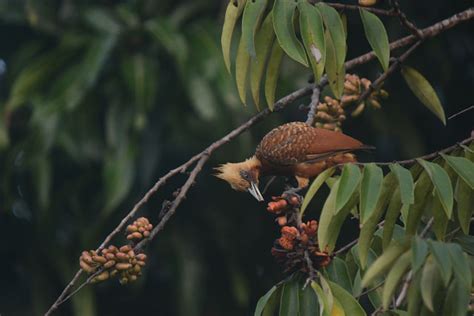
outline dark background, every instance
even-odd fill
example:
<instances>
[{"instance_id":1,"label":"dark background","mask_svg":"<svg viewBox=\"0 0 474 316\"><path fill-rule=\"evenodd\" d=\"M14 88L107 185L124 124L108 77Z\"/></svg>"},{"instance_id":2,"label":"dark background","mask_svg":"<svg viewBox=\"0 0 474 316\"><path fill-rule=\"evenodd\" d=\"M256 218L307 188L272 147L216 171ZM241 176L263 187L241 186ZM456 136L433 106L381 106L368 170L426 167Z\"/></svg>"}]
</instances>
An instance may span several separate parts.
<instances>
[{"instance_id":1,"label":"dark background","mask_svg":"<svg viewBox=\"0 0 474 316\"><path fill-rule=\"evenodd\" d=\"M44 313L76 271L81 249L95 249L119 221L158 178L237 126L256 112L253 106L243 107L238 100L233 79L225 70L220 49L220 33L226 1L158 1L0 0L0 272L0 315L32 315ZM270 248L279 231L271 215L249 195L232 191L228 185L211 176L216 165L249 157L261 137L272 128L284 122L305 119L306 112L298 106L310 102L305 99L274 115L216 152L198 178L198 182L167 226L148 247L149 263L143 275L136 284L122 286L115 280L87 287L59 310L58 315L121 315L145 313L161 315L251 315L259 297L285 276L270 255ZM452 120L445 126L414 97L398 73L383 86L390 94L382 109L365 111L359 118L348 120L343 127L346 133L378 148L373 154L361 157L366 160L385 161L414 157L448 146L469 136L474 120L474 111ZM474 23L460 25L423 44L407 62L425 75L435 88L448 116L472 105L474 81ZM401 1L402 8L419 27L426 27L472 5L472 1ZM287 60L283 66L276 96L282 96L307 84L310 72ZM348 60L369 50L357 12L348 12ZM155 222L161 204L186 178L182 175L171 181L140 212ZM391 41L408 34L395 18L383 18ZM374 61L353 71L374 80L382 71ZM354 238L354 227L346 225L341 237L341 244ZM317 201L306 217L316 219L319 208ZM278 194L278 183L271 189ZM125 242L120 236L115 243Z\"/></svg>"}]
</instances>

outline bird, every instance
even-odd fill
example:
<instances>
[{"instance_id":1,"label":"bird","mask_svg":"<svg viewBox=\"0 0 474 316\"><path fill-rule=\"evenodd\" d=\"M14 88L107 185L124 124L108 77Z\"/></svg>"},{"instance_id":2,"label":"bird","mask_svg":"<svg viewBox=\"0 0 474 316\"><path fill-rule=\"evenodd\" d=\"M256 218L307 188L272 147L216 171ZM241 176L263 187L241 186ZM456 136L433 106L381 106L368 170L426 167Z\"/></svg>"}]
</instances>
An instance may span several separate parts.
<instances>
[{"instance_id":1,"label":"bird","mask_svg":"<svg viewBox=\"0 0 474 316\"><path fill-rule=\"evenodd\" d=\"M258 187L260 176L294 176L298 183L298 188L303 188L307 186L310 179L316 176L325 170L333 166L357 161L353 151L375 148L372 146L366 145L359 141L342 133L321 128L312 127L304 122L291 122L276 127L265 135L257 147L254 155L242 162L234 163L226 163L217 167L215 176L229 183L234 190L248 192L259 201L265 201Z\"/></svg>"}]
</instances>

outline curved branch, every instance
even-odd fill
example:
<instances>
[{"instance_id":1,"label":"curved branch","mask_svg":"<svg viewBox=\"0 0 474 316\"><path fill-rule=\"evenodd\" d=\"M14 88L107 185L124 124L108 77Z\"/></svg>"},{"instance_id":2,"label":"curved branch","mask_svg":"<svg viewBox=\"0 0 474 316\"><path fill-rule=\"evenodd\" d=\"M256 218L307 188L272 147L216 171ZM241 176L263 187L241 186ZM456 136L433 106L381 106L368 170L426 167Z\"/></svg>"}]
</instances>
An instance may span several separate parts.
<instances>
[{"instance_id":1,"label":"curved branch","mask_svg":"<svg viewBox=\"0 0 474 316\"><path fill-rule=\"evenodd\" d=\"M156 182L150 190L134 205L132 209L121 221L117 226L104 240L101 244L98 249L102 249L123 229L126 224L151 197L170 179L176 175L184 172L195 163L197 162L196 166L192 173L194 176L192 182L190 176L184 185L186 189L181 198L178 200L179 195L172 203L176 205L171 213L166 213L160 223L166 218L165 224L176 210L180 203L184 198L187 191L192 185L195 178L208 158L214 151L232 140L242 133L247 130L267 116L272 113L268 108L252 117L247 121L220 139L213 143L200 153L196 155L178 167L170 171ZM474 17L474 8L470 8L420 31L424 38L433 37L453 27ZM274 107L275 111L279 111L297 99L309 95L315 89L313 85L297 90L276 102ZM82 274L82 269L78 271L56 300L51 306L45 315L51 315L60 305L66 301L65 298L68 293L73 287ZM374 52L369 52L345 63L345 68L349 69L368 62L376 57ZM390 43L390 49L392 50L403 47L412 43L417 40L417 37L411 35ZM158 224L155 228L156 230L153 237L165 226Z\"/></svg>"}]
</instances>

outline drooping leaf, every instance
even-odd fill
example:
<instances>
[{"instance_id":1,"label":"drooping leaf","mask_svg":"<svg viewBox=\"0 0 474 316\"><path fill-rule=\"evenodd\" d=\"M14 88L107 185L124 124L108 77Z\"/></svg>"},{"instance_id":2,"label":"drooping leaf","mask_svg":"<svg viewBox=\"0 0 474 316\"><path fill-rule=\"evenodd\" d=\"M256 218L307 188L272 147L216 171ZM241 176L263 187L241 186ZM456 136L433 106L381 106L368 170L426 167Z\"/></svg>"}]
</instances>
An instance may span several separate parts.
<instances>
[{"instance_id":1,"label":"drooping leaf","mask_svg":"<svg viewBox=\"0 0 474 316\"><path fill-rule=\"evenodd\" d=\"M243 14L242 23L242 38L245 43L248 52L252 58L256 58L255 39L256 32L260 25L267 4L267 0L252 0L246 2Z\"/></svg>"},{"instance_id":2,"label":"drooping leaf","mask_svg":"<svg viewBox=\"0 0 474 316\"><path fill-rule=\"evenodd\" d=\"M433 226L433 230L437 239L440 240L444 240L446 233L446 228L447 230L449 220L447 216L439 199L431 194L429 194L426 208L431 210L434 219Z\"/></svg>"},{"instance_id":3,"label":"drooping leaf","mask_svg":"<svg viewBox=\"0 0 474 316\"><path fill-rule=\"evenodd\" d=\"M255 104L259 109L260 103L260 88L265 68L266 62L270 54L273 42L274 42L274 36L272 19L272 15L270 13L265 19L261 27L258 31L256 38L256 58L251 58L250 73L250 83L252 95Z\"/></svg>"},{"instance_id":4,"label":"drooping leaf","mask_svg":"<svg viewBox=\"0 0 474 316\"><path fill-rule=\"evenodd\" d=\"M411 286L409 286L407 298L408 307L407 311L409 316L419 316L420 314L420 310L423 305L421 294L420 284L421 282L421 275L419 272L418 274L414 274L414 275L411 282Z\"/></svg>"},{"instance_id":5,"label":"drooping leaf","mask_svg":"<svg viewBox=\"0 0 474 316\"><path fill-rule=\"evenodd\" d=\"M382 243L383 249L386 249L389 245L392 239L392 238L396 223L400 214L402 204L400 196L400 186L396 187L394 192L390 199L390 200L385 217L383 232Z\"/></svg>"},{"instance_id":6,"label":"drooping leaf","mask_svg":"<svg viewBox=\"0 0 474 316\"><path fill-rule=\"evenodd\" d=\"M379 257L375 260L364 275L362 279L362 286L365 287L372 284L375 279L390 269L393 265L396 259L403 253L407 250L408 244L393 242L389 248Z\"/></svg>"},{"instance_id":7,"label":"drooping leaf","mask_svg":"<svg viewBox=\"0 0 474 316\"><path fill-rule=\"evenodd\" d=\"M421 295L424 303L430 311L435 312L435 307L434 300L436 293L440 288L442 284L438 267L433 261L433 257L429 256L424 266L422 271L421 282Z\"/></svg>"},{"instance_id":8,"label":"drooping leaf","mask_svg":"<svg viewBox=\"0 0 474 316\"><path fill-rule=\"evenodd\" d=\"M282 288L279 315L282 316L287 316L296 315L299 310L299 285L297 280L293 278L289 281L285 283Z\"/></svg>"},{"instance_id":9,"label":"drooping leaf","mask_svg":"<svg viewBox=\"0 0 474 316\"><path fill-rule=\"evenodd\" d=\"M364 224L372 214L374 211L382 189L383 172L382 169L373 163L369 163L364 166L364 168L360 188L360 220L361 224Z\"/></svg>"},{"instance_id":10,"label":"drooping leaf","mask_svg":"<svg viewBox=\"0 0 474 316\"><path fill-rule=\"evenodd\" d=\"M299 294L299 316L310 316L317 315L319 312L319 308L318 299L316 295L314 290L309 286L305 286L307 287L303 289L300 289Z\"/></svg>"},{"instance_id":11,"label":"drooping leaf","mask_svg":"<svg viewBox=\"0 0 474 316\"><path fill-rule=\"evenodd\" d=\"M307 60L303 45L301 43L298 39L294 27L294 18L297 2L292 0L280 0L274 2L273 10L272 11L274 28L278 42L287 55L294 60L306 66L309 66Z\"/></svg>"},{"instance_id":12,"label":"drooping leaf","mask_svg":"<svg viewBox=\"0 0 474 316\"><path fill-rule=\"evenodd\" d=\"M376 230L378 224L385 208L389 201L389 195L393 192L396 180L393 173L389 173L384 179L382 183L382 191L377 201L377 203L373 212L361 229L359 239L359 252L361 267L365 268L367 260L368 251L371 245L371 241L373 237Z\"/></svg>"},{"instance_id":13,"label":"drooping leaf","mask_svg":"<svg viewBox=\"0 0 474 316\"><path fill-rule=\"evenodd\" d=\"M403 204L409 205L414 203L414 187L413 178L411 172L398 164L392 164L389 166L391 171L395 174L397 178L399 183L401 199Z\"/></svg>"},{"instance_id":14,"label":"drooping leaf","mask_svg":"<svg viewBox=\"0 0 474 316\"><path fill-rule=\"evenodd\" d=\"M336 200L335 204L336 206L334 210L336 214L343 208L352 196L356 190L359 184L361 177L361 173L359 167L353 164L345 164L340 178L340 183L338 188Z\"/></svg>"},{"instance_id":15,"label":"drooping leaf","mask_svg":"<svg viewBox=\"0 0 474 316\"><path fill-rule=\"evenodd\" d=\"M222 32L221 39L221 43L224 61L226 68L230 74L231 69L230 64L230 55L232 39L234 29L237 21L240 16L245 5L246 0L240 0L236 1L234 0L230 0L226 10L224 22Z\"/></svg>"},{"instance_id":16,"label":"drooping leaf","mask_svg":"<svg viewBox=\"0 0 474 316\"><path fill-rule=\"evenodd\" d=\"M335 299L339 302L343 310L345 315L358 316L366 315L364 310L353 296L348 292L344 288L337 284L329 281L330 287Z\"/></svg>"},{"instance_id":17,"label":"drooping leaf","mask_svg":"<svg viewBox=\"0 0 474 316\"><path fill-rule=\"evenodd\" d=\"M267 68L265 80L265 95L268 106L271 111L273 111L275 100L275 92L278 78L278 74L281 62L283 55L283 51L279 45L275 42L272 49Z\"/></svg>"},{"instance_id":18,"label":"drooping leaf","mask_svg":"<svg viewBox=\"0 0 474 316\"><path fill-rule=\"evenodd\" d=\"M428 254L428 245L426 241L421 238L417 236L412 240L411 252L412 250L412 259L411 257L412 263L412 269L413 273L416 273L422 266L425 261L425 259Z\"/></svg>"},{"instance_id":19,"label":"drooping leaf","mask_svg":"<svg viewBox=\"0 0 474 316\"><path fill-rule=\"evenodd\" d=\"M336 58L336 68L340 70L342 66L343 67L346 55L346 36L343 23L339 14L335 9L322 2L316 4L317 9L321 12L325 26L328 31L328 36L330 37L334 47Z\"/></svg>"},{"instance_id":20,"label":"drooping leaf","mask_svg":"<svg viewBox=\"0 0 474 316\"><path fill-rule=\"evenodd\" d=\"M335 172L335 168L329 168L318 175L314 181L313 181L306 194L302 203L300 214L303 215L307 207L324 182Z\"/></svg>"},{"instance_id":21,"label":"drooping leaf","mask_svg":"<svg viewBox=\"0 0 474 316\"><path fill-rule=\"evenodd\" d=\"M278 288L277 286L273 286L267 293L258 300L254 314L254 316L260 316L264 310L267 303L270 299L274 293Z\"/></svg>"},{"instance_id":22,"label":"drooping leaf","mask_svg":"<svg viewBox=\"0 0 474 316\"><path fill-rule=\"evenodd\" d=\"M445 115L444 110L438 97L436 93L430 83L416 70L412 68L407 66L403 66L401 72L403 76L409 87L412 91L422 103L442 121L445 126L446 124L446 119Z\"/></svg>"},{"instance_id":23,"label":"drooping leaf","mask_svg":"<svg viewBox=\"0 0 474 316\"><path fill-rule=\"evenodd\" d=\"M451 277L452 273L452 264L447 244L443 242L439 242L431 240L428 243L431 252L438 266L441 273L442 278L444 282L445 286L447 286Z\"/></svg>"},{"instance_id":24,"label":"drooping leaf","mask_svg":"<svg viewBox=\"0 0 474 316\"><path fill-rule=\"evenodd\" d=\"M320 248L323 249L327 248L330 254L333 251L343 223L346 218L350 213L351 209L355 206L358 200L358 193L354 194L342 209L336 214L335 213L336 197L340 181L340 177L334 184L321 212L320 221L318 229L318 240Z\"/></svg>"},{"instance_id":25,"label":"drooping leaf","mask_svg":"<svg viewBox=\"0 0 474 316\"><path fill-rule=\"evenodd\" d=\"M298 1L298 8L300 15L299 22L301 35L313 72L316 82L319 82L324 71L326 55L326 46L325 41L323 20L321 14L317 8L306 1Z\"/></svg>"},{"instance_id":26,"label":"drooping leaf","mask_svg":"<svg viewBox=\"0 0 474 316\"><path fill-rule=\"evenodd\" d=\"M344 66L338 66L336 51L333 41L329 34L329 32L326 28L325 33L326 53L326 58L325 65L326 71L328 78L329 85L331 89L336 98L340 98L342 96L344 88L344 84L345 70Z\"/></svg>"},{"instance_id":27,"label":"drooping leaf","mask_svg":"<svg viewBox=\"0 0 474 316\"><path fill-rule=\"evenodd\" d=\"M458 157L442 154L440 155L444 158L451 168L453 168L456 173L468 184L470 188L474 190L474 163L467 159L463 157Z\"/></svg>"},{"instance_id":28,"label":"drooping leaf","mask_svg":"<svg viewBox=\"0 0 474 316\"><path fill-rule=\"evenodd\" d=\"M446 292L443 310L443 315L458 316L465 316L467 313L467 308L469 304L470 300L470 287L466 286L465 283L461 282L457 279L453 279L450 284Z\"/></svg>"},{"instance_id":29,"label":"drooping leaf","mask_svg":"<svg viewBox=\"0 0 474 316\"><path fill-rule=\"evenodd\" d=\"M469 234L469 229L471 217L474 212L474 195L472 189L460 178L458 178L455 191L455 197L457 204L457 213L460 226L465 234Z\"/></svg>"},{"instance_id":30,"label":"drooping leaf","mask_svg":"<svg viewBox=\"0 0 474 316\"><path fill-rule=\"evenodd\" d=\"M455 277L457 278L459 282L463 282L469 289L471 286L472 278L472 274L469 263L469 260L467 256L463 251L460 245L451 242L448 246L449 253L451 258L451 262L453 263L453 268Z\"/></svg>"},{"instance_id":31,"label":"drooping leaf","mask_svg":"<svg viewBox=\"0 0 474 316\"><path fill-rule=\"evenodd\" d=\"M380 62L382 67L385 71L388 69L390 54L389 42L388 38L387 33L383 24L379 18L374 14L364 9L360 8L360 14L364 29L366 37L375 54Z\"/></svg>"},{"instance_id":32,"label":"drooping leaf","mask_svg":"<svg viewBox=\"0 0 474 316\"><path fill-rule=\"evenodd\" d=\"M330 301L329 298L324 292L320 285L318 284L314 281L311 281L311 286L316 294L320 306L319 313L320 316L331 316L330 311L331 313L333 303L332 302L332 297Z\"/></svg>"},{"instance_id":33,"label":"drooping leaf","mask_svg":"<svg viewBox=\"0 0 474 316\"><path fill-rule=\"evenodd\" d=\"M388 309L389 305L390 305L392 296L396 289L398 285L403 279L404 274L408 269L410 265L410 258L411 256L410 251L406 251L400 258L398 258L393 267L388 274L383 288L383 295L382 302L384 309Z\"/></svg>"},{"instance_id":34,"label":"drooping leaf","mask_svg":"<svg viewBox=\"0 0 474 316\"><path fill-rule=\"evenodd\" d=\"M412 235L416 233L418 227L424 210L424 206L426 202L426 197L431 191L432 187L430 178L426 172L423 172L418 179L415 184L415 204L410 205L409 209L407 213L406 228L407 234Z\"/></svg>"},{"instance_id":35,"label":"drooping leaf","mask_svg":"<svg viewBox=\"0 0 474 316\"><path fill-rule=\"evenodd\" d=\"M453 206L453 190L450 178L446 172L442 167L435 163L430 162L420 159L416 159L423 167L429 176L436 190L437 195L445 211L448 218L451 218Z\"/></svg>"},{"instance_id":36,"label":"drooping leaf","mask_svg":"<svg viewBox=\"0 0 474 316\"><path fill-rule=\"evenodd\" d=\"M334 257L330 264L326 269L328 276L331 281L336 283L342 287L348 292L352 292L352 283L349 274L346 262L338 257Z\"/></svg>"},{"instance_id":37,"label":"drooping leaf","mask_svg":"<svg viewBox=\"0 0 474 316\"><path fill-rule=\"evenodd\" d=\"M281 297L281 292L282 288L280 285L275 292L271 295L266 304L261 315L264 316L274 316L277 312L279 310L279 306Z\"/></svg>"},{"instance_id":38,"label":"drooping leaf","mask_svg":"<svg viewBox=\"0 0 474 316\"><path fill-rule=\"evenodd\" d=\"M237 88L240 99L243 104L246 105L247 90L247 86L248 70L250 62L250 55L247 49L245 38L241 37L238 48L236 59L236 75L235 73L236 78Z\"/></svg>"}]
</instances>

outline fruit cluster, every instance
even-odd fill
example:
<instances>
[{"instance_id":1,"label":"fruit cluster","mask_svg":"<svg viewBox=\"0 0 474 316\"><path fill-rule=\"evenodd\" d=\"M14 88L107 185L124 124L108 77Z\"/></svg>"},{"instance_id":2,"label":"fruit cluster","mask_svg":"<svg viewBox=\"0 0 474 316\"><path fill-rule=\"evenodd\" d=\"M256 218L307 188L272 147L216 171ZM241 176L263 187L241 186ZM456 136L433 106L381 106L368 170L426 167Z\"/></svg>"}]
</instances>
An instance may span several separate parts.
<instances>
[{"instance_id":1,"label":"fruit cluster","mask_svg":"<svg viewBox=\"0 0 474 316\"><path fill-rule=\"evenodd\" d=\"M101 271L100 273L92 279L92 283L104 281L110 278L118 276L121 284L125 284L131 282L136 281L141 274L141 269L146 263L147 256L144 253L136 254L130 245L126 245L119 248L115 246L111 245L107 248L103 249L98 252L94 250L87 251L83 251L80 260L80 267L85 271L91 274Z\"/></svg>"},{"instance_id":2,"label":"fruit cluster","mask_svg":"<svg viewBox=\"0 0 474 316\"><path fill-rule=\"evenodd\" d=\"M132 223L133 224L128 225L126 230L128 234L127 237L128 240L140 240L145 237L148 237L150 234L151 229L152 231L153 226L146 217L140 217Z\"/></svg>"},{"instance_id":3,"label":"fruit cluster","mask_svg":"<svg viewBox=\"0 0 474 316\"><path fill-rule=\"evenodd\" d=\"M280 263L285 267L285 272L301 271L305 272L309 271L307 258L305 256L305 251L309 257L310 261L315 269L318 269L327 266L331 260L330 256L325 252L320 251L316 239L318 224L314 219L306 223L302 223L299 228L292 226L283 226L281 229L281 237L275 241L274 247L272 249L272 254L276 259Z\"/></svg>"},{"instance_id":4,"label":"fruit cluster","mask_svg":"<svg viewBox=\"0 0 474 316\"><path fill-rule=\"evenodd\" d=\"M147 256L143 253L135 253L134 245L144 238L149 236L153 226L146 217L140 217L131 224L126 227L127 239L131 241L131 245L125 245L119 248L113 245L107 247L98 251L94 250L87 251L83 251L79 259L80 268L90 274L96 274L91 281L94 283L104 281L114 277L118 277L121 284L125 284L136 281L141 274L142 267L145 267Z\"/></svg>"},{"instance_id":5,"label":"fruit cluster","mask_svg":"<svg viewBox=\"0 0 474 316\"><path fill-rule=\"evenodd\" d=\"M317 112L315 118L316 123L315 126L317 127L335 131L341 131L342 122L346 119L345 112L339 100L333 98L329 96L324 97L324 102L318 104L317 108Z\"/></svg>"},{"instance_id":6,"label":"fruit cluster","mask_svg":"<svg viewBox=\"0 0 474 316\"><path fill-rule=\"evenodd\" d=\"M360 104L356 104L360 97L365 91L370 89L371 81L365 78L361 78L354 74L346 74L345 78L343 95L341 99L341 106L345 108L350 105L358 105L351 114L354 118L359 115L365 110L366 105L370 106L375 109L381 108L381 99L385 99L389 95L386 91L382 89L378 89L371 92L368 96L365 101L361 102Z\"/></svg>"}]
</instances>

